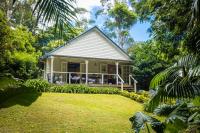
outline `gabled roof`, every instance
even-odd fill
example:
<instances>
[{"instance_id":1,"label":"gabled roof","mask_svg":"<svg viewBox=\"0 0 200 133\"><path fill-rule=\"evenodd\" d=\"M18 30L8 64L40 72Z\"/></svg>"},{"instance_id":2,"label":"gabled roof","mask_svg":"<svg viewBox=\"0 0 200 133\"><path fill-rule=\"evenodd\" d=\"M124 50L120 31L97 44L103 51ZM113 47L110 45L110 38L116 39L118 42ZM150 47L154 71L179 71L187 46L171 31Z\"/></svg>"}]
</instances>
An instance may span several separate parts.
<instances>
[{"instance_id":1,"label":"gabled roof","mask_svg":"<svg viewBox=\"0 0 200 133\"><path fill-rule=\"evenodd\" d=\"M122 49L113 41L107 36L97 27L96 26L88 30L71 40L66 43L66 44L59 47L44 55L43 58L46 58L50 56L59 56L68 57L85 58L104 59L116 60L123 61L131 61L131 60L127 53Z\"/></svg>"}]
</instances>

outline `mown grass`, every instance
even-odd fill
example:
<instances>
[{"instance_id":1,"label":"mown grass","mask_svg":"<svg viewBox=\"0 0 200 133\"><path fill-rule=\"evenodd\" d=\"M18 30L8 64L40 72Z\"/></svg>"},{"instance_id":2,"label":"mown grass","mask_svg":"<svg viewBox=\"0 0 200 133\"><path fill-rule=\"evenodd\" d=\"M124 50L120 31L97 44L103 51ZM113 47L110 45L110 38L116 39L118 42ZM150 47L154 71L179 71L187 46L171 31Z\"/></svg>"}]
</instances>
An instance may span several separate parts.
<instances>
[{"instance_id":1,"label":"mown grass","mask_svg":"<svg viewBox=\"0 0 200 133\"><path fill-rule=\"evenodd\" d=\"M128 119L137 111L142 111L143 106L139 103L122 96L117 95L95 94L77 94L55 93L44 93L40 94L38 93L32 94L22 94L10 99L2 104L0 111L0 132L56 132L79 133L126 133L131 132L131 124Z\"/></svg>"}]
</instances>

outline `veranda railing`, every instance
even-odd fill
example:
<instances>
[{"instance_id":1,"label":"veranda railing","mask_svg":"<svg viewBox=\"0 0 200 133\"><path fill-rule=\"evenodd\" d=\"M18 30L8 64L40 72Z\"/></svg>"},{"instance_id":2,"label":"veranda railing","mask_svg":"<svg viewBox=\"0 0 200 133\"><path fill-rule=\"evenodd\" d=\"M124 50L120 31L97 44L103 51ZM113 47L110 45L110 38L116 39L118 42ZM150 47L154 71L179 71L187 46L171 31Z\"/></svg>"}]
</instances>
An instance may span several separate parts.
<instances>
[{"instance_id":1,"label":"veranda railing","mask_svg":"<svg viewBox=\"0 0 200 133\"><path fill-rule=\"evenodd\" d=\"M100 79L98 83L103 85L106 81L105 82L105 77L107 76L114 77L111 79L117 79L117 78L121 81L116 83L117 85L119 84L121 85L121 89L123 92L123 88L124 80L119 76L121 75L115 74L99 73L89 73L85 74L87 73L77 72L62 72L54 71L53 73L53 77L55 77L55 75L59 75L58 76L56 80L59 81L56 83L62 83L63 81L64 76L65 78L65 82L69 83L70 85L71 83L71 82L73 79L72 75L76 75L77 78L76 79L74 78L76 81L77 83L78 79L81 84L83 80L87 84L91 82L89 77L92 75L93 76L95 75L97 79L97 76L99 80ZM87 83L86 80L86 74L88 76ZM47 73L47 75L50 75L50 73ZM48 76L46 76L47 78L48 80ZM108 79L107 77L106 79Z\"/></svg>"}]
</instances>

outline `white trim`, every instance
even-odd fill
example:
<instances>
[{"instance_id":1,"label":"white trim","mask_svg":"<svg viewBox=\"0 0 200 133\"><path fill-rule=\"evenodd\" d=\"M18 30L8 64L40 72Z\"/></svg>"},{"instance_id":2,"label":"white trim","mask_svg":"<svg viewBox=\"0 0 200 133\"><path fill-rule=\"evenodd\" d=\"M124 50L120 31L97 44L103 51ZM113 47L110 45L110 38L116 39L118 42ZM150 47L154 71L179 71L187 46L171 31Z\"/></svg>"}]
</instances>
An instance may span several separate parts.
<instances>
[{"instance_id":1,"label":"white trim","mask_svg":"<svg viewBox=\"0 0 200 133\"><path fill-rule=\"evenodd\" d=\"M119 62L115 62L116 68L116 75L117 75L119 75ZM118 86L118 79L119 81L118 76L116 78L116 83Z\"/></svg>"},{"instance_id":2,"label":"white trim","mask_svg":"<svg viewBox=\"0 0 200 133\"><path fill-rule=\"evenodd\" d=\"M50 68L51 66L50 70L51 68L50 72L51 78L50 77L50 82L53 83L53 70L54 64L53 66L54 62L54 59L52 55L51 57L50 60L51 58L51 63Z\"/></svg>"},{"instance_id":3,"label":"white trim","mask_svg":"<svg viewBox=\"0 0 200 133\"><path fill-rule=\"evenodd\" d=\"M88 60L85 60L86 68L86 80L85 84L88 84Z\"/></svg>"}]
</instances>

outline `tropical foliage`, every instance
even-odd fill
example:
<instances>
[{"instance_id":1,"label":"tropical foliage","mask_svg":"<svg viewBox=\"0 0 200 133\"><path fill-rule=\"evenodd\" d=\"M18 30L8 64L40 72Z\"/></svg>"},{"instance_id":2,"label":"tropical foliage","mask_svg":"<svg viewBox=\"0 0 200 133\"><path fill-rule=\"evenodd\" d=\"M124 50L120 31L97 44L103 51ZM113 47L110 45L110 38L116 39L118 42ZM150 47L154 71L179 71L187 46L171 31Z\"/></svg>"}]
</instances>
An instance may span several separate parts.
<instances>
[{"instance_id":1,"label":"tropical foliage","mask_svg":"<svg viewBox=\"0 0 200 133\"><path fill-rule=\"evenodd\" d=\"M162 72L156 75L151 82L150 87L156 89L156 93L155 94L150 101L148 106L149 110L153 111L157 115L162 115L167 116L165 122L159 122L163 123L158 127L166 131L168 130L171 132L178 132L178 130L185 131L195 131L200 130L198 126L200 123L200 113L199 106L194 106L189 99L193 99L198 96L200 96L200 66L199 62L200 62L198 57L193 55L188 55L183 57L176 63ZM152 125L153 130L154 121L152 121L151 117L140 113L141 115L135 114L131 120L134 126L138 132L147 121ZM171 103L169 102L173 100L180 100L179 104L175 105L164 105L158 106L162 102L166 102ZM182 102L187 100L189 103ZM161 125L165 125L164 129ZM139 120L143 119L144 121Z\"/></svg>"},{"instance_id":2,"label":"tropical foliage","mask_svg":"<svg viewBox=\"0 0 200 133\"><path fill-rule=\"evenodd\" d=\"M141 21L148 21L151 23L151 27L150 31L154 41L156 42L157 52L159 53L156 53L157 57L161 57L169 64L176 62L172 66L157 74L152 80L150 84L150 89L154 89L156 93L154 94L149 103L145 104L146 109L145 110L153 112L157 115L163 115L167 117L164 122L160 122L164 126L158 126L164 131L157 131L153 129L154 122L151 117L146 115L142 113L137 113L131 120L136 132L142 129L147 122L155 132L199 132L199 125L200 120L199 116L200 112L198 107L192 103L192 99L196 99L200 94L200 75L199 45L199 35L200 31L199 24L199 0L178 1L148 0L140 0L142 1L132 3L132 6L135 7L139 17ZM163 105L163 101L165 103L170 105ZM175 105L172 105L175 102L179 103ZM177 61L177 55L180 58ZM143 121L140 120L143 118Z\"/></svg>"},{"instance_id":3,"label":"tropical foliage","mask_svg":"<svg viewBox=\"0 0 200 133\"><path fill-rule=\"evenodd\" d=\"M75 4L74 6L75 2L76 1L72 0L37 0L34 7L33 13L35 13L37 17L37 21L47 22L47 23L51 22L55 22L55 27L56 29L59 28L61 32L60 32L61 34L64 28L71 28L72 26L72 21L76 19ZM14 3L18 0L13 0L13 4L16 4Z\"/></svg>"},{"instance_id":4,"label":"tropical foliage","mask_svg":"<svg viewBox=\"0 0 200 133\"><path fill-rule=\"evenodd\" d=\"M147 132L152 132L152 130L158 133L167 132L173 133L184 132L195 132L195 133L199 131L200 117L199 107L191 106L191 102L190 104L185 103L181 103L181 104L174 106L167 106L165 105L156 109L155 108L155 112L158 112L163 114L168 117L163 121L161 121L151 116L145 114L141 112L136 113L133 117L130 118L130 120L136 132L139 132L140 130L144 130ZM168 110L163 110L166 109Z\"/></svg>"},{"instance_id":5,"label":"tropical foliage","mask_svg":"<svg viewBox=\"0 0 200 133\"><path fill-rule=\"evenodd\" d=\"M141 112L137 112L136 114L135 112L135 115L129 119L132 123L132 125L135 131L135 133L139 133L141 129L144 129L147 133L151 133L151 132L153 128L156 132L160 133L163 133L164 128L164 124L162 123L157 119L153 117L146 115L145 114Z\"/></svg>"},{"instance_id":6,"label":"tropical foliage","mask_svg":"<svg viewBox=\"0 0 200 133\"><path fill-rule=\"evenodd\" d=\"M171 67L170 67L164 71L156 75L151 82L150 88L154 88L158 91L157 92L150 102L151 103L151 107L153 108L159 104L160 102L175 98L181 99L182 98L193 98L200 95L200 63L199 59L196 56L190 55L183 57L176 63Z\"/></svg>"},{"instance_id":7,"label":"tropical foliage","mask_svg":"<svg viewBox=\"0 0 200 133\"><path fill-rule=\"evenodd\" d=\"M1 73L9 73L16 77L24 79L35 77L37 77L38 69L37 64L39 56L41 55L39 51L35 51L37 50L32 46L35 42L35 38L32 34L32 33L28 31L25 27L20 26L13 29L10 28L4 14L0 11L0 19L2 26L1 33L1 50L0 54L1 54L0 60L1 60L0 64L1 68Z\"/></svg>"},{"instance_id":8,"label":"tropical foliage","mask_svg":"<svg viewBox=\"0 0 200 133\"><path fill-rule=\"evenodd\" d=\"M0 55L0 73L3 74L8 73L18 78L22 79L37 78L41 73L39 61L39 57L46 52L48 52L54 48L64 44L64 41L67 41L78 35L82 30L81 28L77 27L73 27L72 22L75 23L76 14L75 9L74 1L65 1L61 0L49 1L43 1L39 0L37 1L27 0L23 1L13 0L4 0L0 2L1 7L0 12L0 28L1 26L0 35L0 48L1 46ZM54 31L58 28L59 33ZM42 28L44 25L46 28L42 30ZM60 36L61 31L63 36ZM62 29L63 26L66 29ZM46 24L49 22L51 24Z\"/></svg>"},{"instance_id":9,"label":"tropical foliage","mask_svg":"<svg viewBox=\"0 0 200 133\"><path fill-rule=\"evenodd\" d=\"M171 61L167 60L164 58L159 54L159 50L156 45L157 42L153 41L148 41L146 42L141 42L136 43L128 49L128 52L131 57L133 61L133 65L132 69L134 77L137 79L138 83L138 85L137 83L139 89L148 90L150 83L151 79L158 73L166 68L170 63L171 65L172 59Z\"/></svg>"},{"instance_id":10,"label":"tropical foliage","mask_svg":"<svg viewBox=\"0 0 200 133\"><path fill-rule=\"evenodd\" d=\"M199 0L189 0L185 1L179 0L175 1L153 0L142 0L139 2L133 3L133 6L136 7L136 11L139 15L141 20L144 21L150 21L151 23L151 28L150 30L154 39L160 42L157 46L158 47L159 47L161 53L165 55L166 58L174 58L172 57L180 52L176 50L182 49L186 49L194 53L198 53L199 49L198 40L199 42L199 25L198 21L194 21L193 25L192 23L191 25L191 19L196 20L198 19L199 11ZM198 18L194 18L194 16L196 17Z\"/></svg>"},{"instance_id":11,"label":"tropical foliage","mask_svg":"<svg viewBox=\"0 0 200 133\"><path fill-rule=\"evenodd\" d=\"M142 112L136 113L130 120L136 133L144 129L146 133L153 131L158 133L167 132L176 132L180 131L191 132L199 131L200 119L199 99L200 93L200 0L172 0L172 1L158 0L101 0L101 6L95 11L96 19L100 17L104 19L100 28L124 49L128 49L129 54L133 60L132 68L135 78L139 81L138 88L146 90L153 89L152 98L145 92L138 94L132 92L130 93L126 91L121 92L115 88L95 88L82 85L53 85L41 79L32 79L40 76L41 68L39 62L39 57L57 47L62 45L76 36L96 21L84 18L84 13L89 12L85 9L75 7L75 0L1 0L0 5L0 102L20 93L33 91L42 92L77 93L108 94L119 94L134 100L145 104L145 110L155 114L153 115L147 115ZM148 31L150 33L151 39L145 42L134 42L131 33L131 29L138 20L142 22L150 22L151 26ZM167 120L161 121L153 116L165 116ZM81 20L76 19L81 13ZM23 84L21 79L26 80Z\"/></svg>"}]
</instances>

